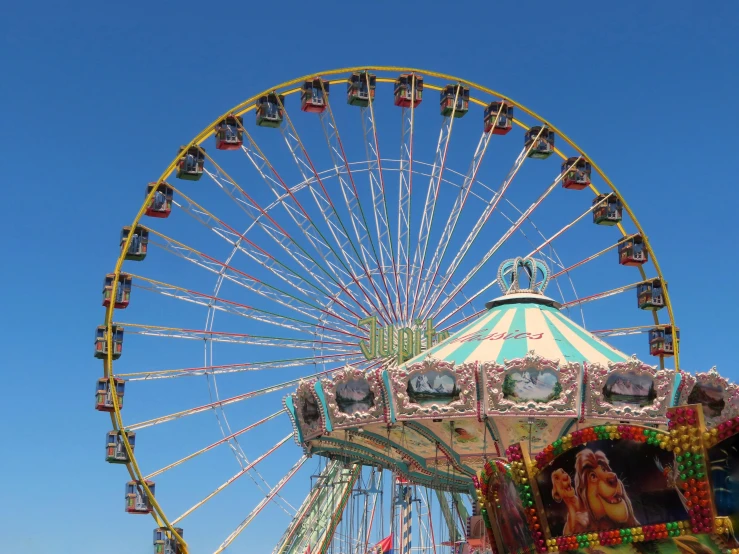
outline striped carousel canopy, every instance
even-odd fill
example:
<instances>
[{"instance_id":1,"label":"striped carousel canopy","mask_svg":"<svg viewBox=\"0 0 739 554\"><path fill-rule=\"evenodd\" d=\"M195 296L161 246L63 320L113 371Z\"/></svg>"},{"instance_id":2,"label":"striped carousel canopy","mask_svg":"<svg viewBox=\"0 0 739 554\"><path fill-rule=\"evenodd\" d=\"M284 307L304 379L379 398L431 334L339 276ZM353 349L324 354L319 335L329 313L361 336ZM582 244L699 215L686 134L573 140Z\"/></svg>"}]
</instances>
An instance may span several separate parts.
<instances>
[{"instance_id":1,"label":"striped carousel canopy","mask_svg":"<svg viewBox=\"0 0 739 554\"><path fill-rule=\"evenodd\" d=\"M629 358L569 319L559 311L559 304L542 294L548 280L549 271L544 263L530 258L520 258L502 263L498 276L498 282L505 294L487 304L488 311L479 318L445 340L407 362L408 366L429 356L436 359L456 363L493 361L502 364L507 360L522 358L530 351L549 360L557 360L562 364L569 362L597 362L607 368L607 362L624 362ZM522 286L523 279L529 280L526 287Z\"/></svg>"}]
</instances>

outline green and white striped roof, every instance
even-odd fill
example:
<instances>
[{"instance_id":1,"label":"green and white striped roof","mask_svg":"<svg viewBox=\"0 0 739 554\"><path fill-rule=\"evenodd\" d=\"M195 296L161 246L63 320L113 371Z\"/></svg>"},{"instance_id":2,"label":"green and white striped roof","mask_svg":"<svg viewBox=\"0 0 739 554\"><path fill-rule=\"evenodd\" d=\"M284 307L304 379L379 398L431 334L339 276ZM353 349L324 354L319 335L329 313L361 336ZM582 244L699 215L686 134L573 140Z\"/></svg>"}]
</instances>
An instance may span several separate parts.
<instances>
[{"instance_id":1,"label":"green and white striped roof","mask_svg":"<svg viewBox=\"0 0 739 554\"><path fill-rule=\"evenodd\" d=\"M575 362L580 364L597 362L606 367L608 362L625 362L628 357L596 337L561 313L554 301L540 294L517 293L504 296L489 303L489 310L479 318L437 345L410 360L407 364L423 360L428 356L441 360L457 363L494 361L502 365L505 361L524 357L530 350L547 359L559 360L560 364Z\"/></svg>"}]
</instances>

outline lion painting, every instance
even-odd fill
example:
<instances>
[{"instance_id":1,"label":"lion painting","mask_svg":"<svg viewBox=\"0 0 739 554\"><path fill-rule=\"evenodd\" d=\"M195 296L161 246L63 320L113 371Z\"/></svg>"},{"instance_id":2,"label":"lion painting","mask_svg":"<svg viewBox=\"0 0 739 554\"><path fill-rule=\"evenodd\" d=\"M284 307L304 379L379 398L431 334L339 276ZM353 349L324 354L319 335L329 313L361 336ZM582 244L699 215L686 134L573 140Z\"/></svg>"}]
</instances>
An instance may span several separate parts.
<instances>
[{"instance_id":1,"label":"lion painting","mask_svg":"<svg viewBox=\"0 0 739 554\"><path fill-rule=\"evenodd\" d=\"M575 487L577 494L584 504L590 518L590 530L596 531L639 526L640 524L635 517L631 502L620 479L612 470L608 459L602 451L593 452L589 449L584 449L576 455L576 462Z\"/></svg>"},{"instance_id":2,"label":"lion painting","mask_svg":"<svg viewBox=\"0 0 739 554\"><path fill-rule=\"evenodd\" d=\"M559 468L553 472L551 476L552 482L552 497L557 502L563 502L567 508L567 516L562 533L564 535L570 535L583 533L589 531L589 514L582 499L578 496L572 485L572 481L570 475L563 469Z\"/></svg>"}]
</instances>

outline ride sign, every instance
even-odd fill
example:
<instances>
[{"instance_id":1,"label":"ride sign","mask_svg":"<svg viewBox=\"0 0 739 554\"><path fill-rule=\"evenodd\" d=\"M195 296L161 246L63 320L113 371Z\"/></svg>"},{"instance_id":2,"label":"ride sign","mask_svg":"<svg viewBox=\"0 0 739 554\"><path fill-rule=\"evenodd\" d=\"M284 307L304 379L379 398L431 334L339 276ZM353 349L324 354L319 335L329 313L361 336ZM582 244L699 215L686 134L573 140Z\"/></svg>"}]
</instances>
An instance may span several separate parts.
<instances>
[{"instance_id":1,"label":"ride sign","mask_svg":"<svg viewBox=\"0 0 739 554\"><path fill-rule=\"evenodd\" d=\"M434 344L442 341L449 337L449 331L437 332L433 325L432 319L422 320L415 320L415 327L396 327L392 325L384 327L379 326L377 316L371 316L357 321L357 325L360 329L367 330L369 334L368 340L359 340L359 346L365 358L371 360L379 358L396 357L398 365L428 349Z\"/></svg>"}]
</instances>

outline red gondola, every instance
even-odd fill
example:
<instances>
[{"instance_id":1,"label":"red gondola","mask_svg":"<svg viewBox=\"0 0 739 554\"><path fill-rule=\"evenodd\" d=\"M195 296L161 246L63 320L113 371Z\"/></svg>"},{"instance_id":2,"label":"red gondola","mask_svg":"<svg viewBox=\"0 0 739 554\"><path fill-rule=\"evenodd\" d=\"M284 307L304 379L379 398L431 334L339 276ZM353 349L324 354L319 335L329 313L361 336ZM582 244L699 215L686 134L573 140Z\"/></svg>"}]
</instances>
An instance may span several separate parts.
<instances>
[{"instance_id":1,"label":"red gondola","mask_svg":"<svg viewBox=\"0 0 739 554\"><path fill-rule=\"evenodd\" d=\"M215 128L216 148L220 150L236 150L240 149L243 143L243 117L234 115L229 115L218 123Z\"/></svg>"},{"instance_id":2,"label":"red gondola","mask_svg":"<svg viewBox=\"0 0 739 554\"><path fill-rule=\"evenodd\" d=\"M649 332L649 336L650 354L655 356L666 357L674 356L674 352L675 344L680 342L680 332L678 328L673 329L670 325L653 328Z\"/></svg>"},{"instance_id":3,"label":"red gondola","mask_svg":"<svg viewBox=\"0 0 739 554\"><path fill-rule=\"evenodd\" d=\"M574 157L570 157L561 165L562 184L563 188L577 190L581 190L587 187L591 184L591 174L592 170L591 165L588 161L582 158Z\"/></svg>"},{"instance_id":4,"label":"red gondola","mask_svg":"<svg viewBox=\"0 0 739 554\"><path fill-rule=\"evenodd\" d=\"M116 287L116 298L114 304L115 309L124 309L129 305L132 283L132 278L129 274L120 273L118 279L118 283ZM110 305L113 285L115 278L115 274L109 274L105 276L104 282L102 306L107 307Z\"/></svg>"},{"instance_id":5,"label":"red gondola","mask_svg":"<svg viewBox=\"0 0 739 554\"><path fill-rule=\"evenodd\" d=\"M146 193L145 197L148 197L155 185L157 190L148 202L145 213L148 217L163 218L167 218L171 212L174 191L172 187L165 183L149 183L146 189Z\"/></svg>"},{"instance_id":6,"label":"red gondola","mask_svg":"<svg viewBox=\"0 0 739 554\"><path fill-rule=\"evenodd\" d=\"M412 73L401 74L396 80L394 88L394 105L406 108L413 106L415 108L421 103L423 91L423 76Z\"/></svg>"},{"instance_id":7,"label":"red gondola","mask_svg":"<svg viewBox=\"0 0 739 554\"><path fill-rule=\"evenodd\" d=\"M642 265L648 261L648 252L641 235L637 234L621 239L618 244L619 264L627 266L638 266Z\"/></svg>"},{"instance_id":8,"label":"red gondola","mask_svg":"<svg viewBox=\"0 0 739 554\"><path fill-rule=\"evenodd\" d=\"M322 113L326 108L328 100L330 85L328 81L318 78L312 80L308 80L303 83L301 94L301 110L305 112L314 113Z\"/></svg>"},{"instance_id":9,"label":"red gondola","mask_svg":"<svg viewBox=\"0 0 739 554\"><path fill-rule=\"evenodd\" d=\"M506 135L512 128L513 114L514 110L513 106L504 101L499 102L493 102L487 106L484 112L484 132L488 133L492 131L494 135Z\"/></svg>"}]
</instances>

